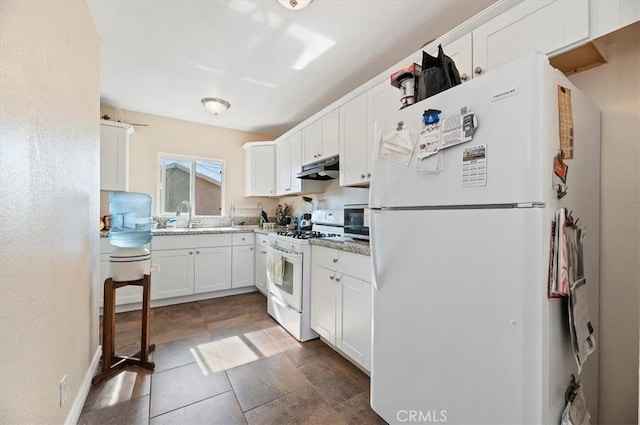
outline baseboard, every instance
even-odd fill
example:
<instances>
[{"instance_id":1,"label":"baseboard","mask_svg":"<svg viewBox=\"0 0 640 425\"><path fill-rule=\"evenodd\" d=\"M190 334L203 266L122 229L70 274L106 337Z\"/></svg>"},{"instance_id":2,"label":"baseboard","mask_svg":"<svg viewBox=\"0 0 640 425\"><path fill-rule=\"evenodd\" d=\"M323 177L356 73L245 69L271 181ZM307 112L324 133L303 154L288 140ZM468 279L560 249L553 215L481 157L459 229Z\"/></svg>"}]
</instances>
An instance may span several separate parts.
<instances>
[{"instance_id":1,"label":"baseboard","mask_svg":"<svg viewBox=\"0 0 640 425\"><path fill-rule=\"evenodd\" d=\"M86 372L73 404L65 420L65 425L74 425L78 422L91 387L91 382L98 368L101 355L101 346L98 346L91 362Z\"/></svg>"}]
</instances>

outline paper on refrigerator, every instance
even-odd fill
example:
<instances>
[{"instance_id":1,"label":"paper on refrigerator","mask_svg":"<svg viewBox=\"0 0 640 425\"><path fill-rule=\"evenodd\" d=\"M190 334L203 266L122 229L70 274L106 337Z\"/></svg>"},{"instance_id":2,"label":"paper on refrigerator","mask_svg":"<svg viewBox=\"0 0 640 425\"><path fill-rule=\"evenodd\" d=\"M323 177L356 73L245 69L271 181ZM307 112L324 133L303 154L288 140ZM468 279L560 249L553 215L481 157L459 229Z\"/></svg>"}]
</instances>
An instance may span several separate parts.
<instances>
[{"instance_id":1,"label":"paper on refrigerator","mask_svg":"<svg viewBox=\"0 0 640 425\"><path fill-rule=\"evenodd\" d=\"M571 285L569 296L569 319L570 331L575 358L578 368L579 374L589 355L595 351L596 345L593 327L589 318L588 301L587 294L586 279L583 278Z\"/></svg>"},{"instance_id":2,"label":"paper on refrigerator","mask_svg":"<svg viewBox=\"0 0 640 425\"><path fill-rule=\"evenodd\" d=\"M416 139L409 130L403 127L404 123L400 122L396 128L388 132L382 136L381 141L380 156L384 159L391 161L396 162L405 166L409 166L414 149Z\"/></svg>"},{"instance_id":3,"label":"paper on refrigerator","mask_svg":"<svg viewBox=\"0 0 640 425\"><path fill-rule=\"evenodd\" d=\"M579 384L571 395L571 399L567 402L566 406L561 416L561 425L589 425L591 416L587 409L586 402L583 391L582 386Z\"/></svg>"}]
</instances>

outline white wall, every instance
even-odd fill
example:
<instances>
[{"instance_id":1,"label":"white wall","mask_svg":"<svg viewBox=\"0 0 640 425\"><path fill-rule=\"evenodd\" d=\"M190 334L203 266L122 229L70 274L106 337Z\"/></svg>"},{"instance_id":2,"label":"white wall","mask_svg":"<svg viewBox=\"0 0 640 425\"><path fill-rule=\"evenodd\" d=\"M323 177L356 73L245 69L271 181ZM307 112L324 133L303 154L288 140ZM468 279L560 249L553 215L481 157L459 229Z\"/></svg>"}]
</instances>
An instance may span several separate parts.
<instances>
[{"instance_id":1,"label":"white wall","mask_svg":"<svg viewBox=\"0 0 640 425\"><path fill-rule=\"evenodd\" d=\"M97 34L86 2L16 1L2 0L0 4L0 144L0 206L2 221L0 229L0 424L47 424L64 423L97 348L97 317L91 317L92 290L97 284L99 153L99 47ZM64 374L68 376L68 398L63 406L59 407L59 383Z\"/></svg>"},{"instance_id":2,"label":"white wall","mask_svg":"<svg viewBox=\"0 0 640 425\"><path fill-rule=\"evenodd\" d=\"M605 41L608 63L570 77L573 83L602 109L601 152L601 230L600 286L599 397L599 424L627 424L638 423L638 390L640 267L640 91L640 23L608 36Z\"/></svg>"},{"instance_id":3,"label":"white wall","mask_svg":"<svg viewBox=\"0 0 640 425\"><path fill-rule=\"evenodd\" d=\"M101 106L101 115L107 114L113 119L119 119L126 122L148 124L148 127L140 126L135 127L136 132L131 136L130 151L130 191L149 193L155 198L157 197L157 161L159 152L205 157L225 160L225 215L230 215L230 206L232 202L238 207L255 207L261 201L266 210L276 203L275 199L244 197L244 153L242 146L245 142L273 140L271 136L246 132L159 116ZM102 215L108 214L108 192L102 192L100 210ZM212 123L216 119L212 115Z\"/></svg>"}]
</instances>

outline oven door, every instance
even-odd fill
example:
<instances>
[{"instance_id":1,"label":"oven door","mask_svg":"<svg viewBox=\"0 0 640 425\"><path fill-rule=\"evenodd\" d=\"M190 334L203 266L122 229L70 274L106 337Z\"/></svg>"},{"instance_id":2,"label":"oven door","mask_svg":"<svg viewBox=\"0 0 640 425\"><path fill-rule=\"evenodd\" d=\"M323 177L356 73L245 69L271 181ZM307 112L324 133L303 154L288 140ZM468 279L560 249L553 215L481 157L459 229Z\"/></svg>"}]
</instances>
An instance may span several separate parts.
<instances>
[{"instance_id":1,"label":"oven door","mask_svg":"<svg viewBox=\"0 0 640 425\"><path fill-rule=\"evenodd\" d=\"M282 255L283 265L283 274L281 284L274 283L270 274L268 273L267 283L269 292L298 312L302 311L301 305L302 303L302 276L303 254L289 251L276 247L268 246L268 259L277 254Z\"/></svg>"}]
</instances>

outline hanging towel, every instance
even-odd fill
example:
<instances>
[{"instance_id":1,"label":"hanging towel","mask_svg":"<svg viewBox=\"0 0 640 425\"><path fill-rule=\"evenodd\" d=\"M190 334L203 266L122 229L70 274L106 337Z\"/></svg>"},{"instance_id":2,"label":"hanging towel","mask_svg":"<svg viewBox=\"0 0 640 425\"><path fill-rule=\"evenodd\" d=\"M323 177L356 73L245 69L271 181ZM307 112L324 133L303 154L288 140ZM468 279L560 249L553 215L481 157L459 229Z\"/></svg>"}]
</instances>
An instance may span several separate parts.
<instances>
[{"instance_id":1,"label":"hanging towel","mask_svg":"<svg viewBox=\"0 0 640 425\"><path fill-rule=\"evenodd\" d=\"M284 273L284 260L281 252L271 249L270 248L267 260L267 267L268 279L276 285L282 285L282 281Z\"/></svg>"}]
</instances>

